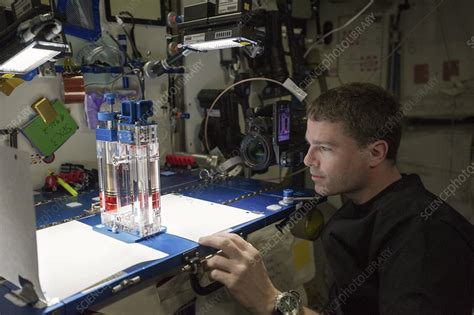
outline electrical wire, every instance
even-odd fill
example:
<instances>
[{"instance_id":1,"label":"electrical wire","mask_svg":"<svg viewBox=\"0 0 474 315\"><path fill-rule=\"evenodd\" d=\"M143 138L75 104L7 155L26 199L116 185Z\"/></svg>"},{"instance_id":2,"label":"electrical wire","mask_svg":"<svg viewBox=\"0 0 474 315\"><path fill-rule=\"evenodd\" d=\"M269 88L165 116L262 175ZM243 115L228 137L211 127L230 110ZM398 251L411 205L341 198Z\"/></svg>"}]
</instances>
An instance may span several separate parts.
<instances>
[{"instance_id":1,"label":"electrical wire","mask_svg":"<svg viewBox=\"0 0 474 315\"><path fill-rule=\"evenodd\" d=\"M119 50L119 51L123 52L123 53L125 57L125 63L121 66L123 66L129 62L131 61L131 57L128 55L127 51L123 51L119 42L114 37L114 36L107 31L107 34L111 39L117 46Z\"/></svg>"},{"instance_id":2,"label":"electrical wire","mask_svg":"<svg viewBox=\"0 0 474 315\"><path fill-rule=\"evenodd\" d=\"M140 92L140 98L145 98L145 83L144 79L141 75L140 73L135 73L137 79L139 84Z\"/></svg>"},{"instance_id":3,"label":"electrical wire","mask_svg":"<svg viewBox=\"0 0 474 315\"><path fill-rule=\"evenodd\" d=\"M135 34L135 24L134 17L130 12L126 11L121 11L116 17L117 21L125 33L131 44L132 49L134 58L137 59L141 58L142 56L136 45ZM122 15L127 15L132 21L132 26L129 32L128 30L127 30L123 21L120 17L120 16L124 16Z\"/></svg>"},{"instance_id":4,"label":"electrical wire","mask_svg":"<svg viewBox=\"0 0 474 315\"><path fill-rule=\"evenodd\" d=\"M123 77L123 74L120 74L119 76L112 80L108 82L98 82L85 84L84 87L93 86L95 85L100 86L107 86L112 84L112 88L114 83Z\"/></svg>"},{"instance_id":5,"label":"electrical wire","mask_svg":"<svg viewBox=\"0 0 474 315\"><path fill-rule=\"evenodd\" d=\"M136 25L134 16L128 11L122 11L118 13L120 14L118 15L125 15L129 16L132 21L132 26L130 32L133 40L135 40L135 25Z\"/></svg>"},{"instance_id":6,"label":"electrical wire","mask_svg":"<svg viewBox=\"0 0 474 315\"><path fill-rule=\"evenodd\" d=\"M391 90L395 95L400 95L401 91L400 82L400 70L399 61L401 57L399 50L397 50L394 57L389 57L388 68L388 76L387 88ZM403 11L410 9L410 5L407 0L405 0L403 4L398 4L397 9L396 15L394 19L390 19L389 34L389 41L388 48L390 49L400 41L400 23ZM381 82L381 73L383 72L379 71L380 75L379 78L379 82Z\"/></svg>"},{"instance_id":7,"label":"electrical wire","mask_svg":"<svg viewBox=\"0 0 474 315\"><path fill-rule=\"evenodd\" d=\"M371 1L354 16L350 19L342 26L334 29L327 33L317 41L310 46L306 51L303 56L305 59L313 49L322 42L324 41L324 39L336 32L337 32L345 28L355 21L358 18L373 4L375 0L369 0Z\"/></svg>"}]
</instances>

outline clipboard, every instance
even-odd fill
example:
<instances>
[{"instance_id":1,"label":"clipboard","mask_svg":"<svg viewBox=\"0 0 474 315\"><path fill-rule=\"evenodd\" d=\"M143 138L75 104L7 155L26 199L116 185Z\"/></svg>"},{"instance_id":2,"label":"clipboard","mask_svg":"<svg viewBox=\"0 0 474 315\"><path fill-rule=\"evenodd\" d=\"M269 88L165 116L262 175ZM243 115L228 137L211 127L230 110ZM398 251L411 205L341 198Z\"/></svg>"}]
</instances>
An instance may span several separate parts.
<instances>
[{"instance_id":1,"label":"clipboard","mask_svg":"<svg viewBox=\"0 0 474 315\"><path fill-rule=\"evenodd\" d=\"M43 120L39 115L35 117L24 125L20 130L20 131L28 140L33 147L43 156L50 156L62 146L76 131L79 127L72 117L69 112L59 100L56 100L52 105L57 114L54 120L47 124Z\"/></svg>"}]
</instances>

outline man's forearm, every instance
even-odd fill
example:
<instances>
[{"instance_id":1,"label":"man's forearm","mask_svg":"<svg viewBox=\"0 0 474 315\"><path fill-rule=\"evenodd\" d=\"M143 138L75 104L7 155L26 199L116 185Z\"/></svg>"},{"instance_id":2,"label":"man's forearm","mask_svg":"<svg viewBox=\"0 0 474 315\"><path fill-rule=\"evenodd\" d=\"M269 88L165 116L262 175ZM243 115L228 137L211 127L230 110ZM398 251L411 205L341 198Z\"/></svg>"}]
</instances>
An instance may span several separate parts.
<instances>
[{"instance_id":1,"label":"man's forearm","mask_svg":"<svg viewBox=\"0 0 474 315\"><path fill-rule=\"evenodd\" d=\"M320 313L318 313L308 308L304 307L303 307L301 311L299 312L300 314L298 315L320 315Z\"/></svg>"}]
</instances>

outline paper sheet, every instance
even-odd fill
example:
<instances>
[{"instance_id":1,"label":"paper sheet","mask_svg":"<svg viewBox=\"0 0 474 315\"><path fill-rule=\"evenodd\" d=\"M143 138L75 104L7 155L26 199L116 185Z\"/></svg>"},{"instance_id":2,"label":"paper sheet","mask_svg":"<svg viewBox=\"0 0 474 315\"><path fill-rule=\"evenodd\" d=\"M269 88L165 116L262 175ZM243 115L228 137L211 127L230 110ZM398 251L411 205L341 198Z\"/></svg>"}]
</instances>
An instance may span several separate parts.
<instances>
[{"instance_id":1,"label":"paper sheet","mask_svg":"<svg viewBox=\"0 0 474 315\"><path fill-rule=\"evenodd\" d=\"M77 221L73 221L37 231L39 270L40 281L46 297L50 299L55 298L63 299L84 290L113 275L123 270L143 262L156 260L167 256L167 254L137 243L131 244L125 243L94 231L92 227Z\"/></svg>"},{"instance_id":2,"label":"paper sheet","mask_svg":"<svg viewBox=\"0 0 474 315\"><path fill-rule=\"evenodd\" d=\"M41 293L38 275L38 263L35 231L36 231L32 189L29 164L30 159L28 154L20 151L3 146L0 146L0 261L0 276L21 288L18 278L20 276L32 282L37 292L40 299L45 300Z\"/></svg>"},{"instance_id":3,"label":"paper sheet","mask_svg":"<svg viewBox=\"0 0 474 315\"><path fill-rule=\"evenodd\" d=\"M168 194L161 197L162 224L167 227L167 233L175 235L197 242L200 237L226 230L238 225L254 220L263 216L262 214L258 214L232 207L201 200L185 196L173 194Z\"/></svg>"}]
</instances>

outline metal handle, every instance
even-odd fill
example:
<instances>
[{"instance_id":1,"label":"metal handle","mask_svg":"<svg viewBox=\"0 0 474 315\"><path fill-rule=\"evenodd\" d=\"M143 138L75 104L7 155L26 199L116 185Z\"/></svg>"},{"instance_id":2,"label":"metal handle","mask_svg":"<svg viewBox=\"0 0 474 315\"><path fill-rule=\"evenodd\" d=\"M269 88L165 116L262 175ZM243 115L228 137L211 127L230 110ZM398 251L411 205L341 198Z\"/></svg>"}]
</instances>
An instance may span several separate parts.
<instances>
[{"instance_id":1,"label":"metal handle","mask_svg":"<svg viewBox=\"0 0 474 315\"><path fill-rule=\"evenodd\" d=\"M195 293L199 295L204 296L208 295L213 292L223 287L222 283L218 282L214 282L204 287L200 284L197 273L191 273L190 276L190 280L191 286Z\"/></svg>"},{"instance_id":2,"label":"metal handle","mask_svg":"<svg viewBox=\"0 0 474 315\"><path fill-rule=\"evenodd\" d=\"M124 289L125 288L140 282L141 279L140 276L136 276L136 277L130 279L126 279L116 286L113 287L112 290L113 293L116 293Z\"/></svg>"}]
</instances>

